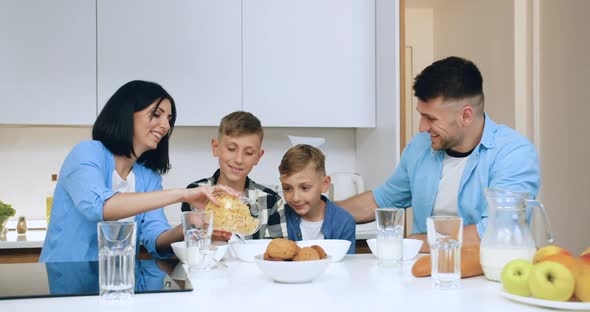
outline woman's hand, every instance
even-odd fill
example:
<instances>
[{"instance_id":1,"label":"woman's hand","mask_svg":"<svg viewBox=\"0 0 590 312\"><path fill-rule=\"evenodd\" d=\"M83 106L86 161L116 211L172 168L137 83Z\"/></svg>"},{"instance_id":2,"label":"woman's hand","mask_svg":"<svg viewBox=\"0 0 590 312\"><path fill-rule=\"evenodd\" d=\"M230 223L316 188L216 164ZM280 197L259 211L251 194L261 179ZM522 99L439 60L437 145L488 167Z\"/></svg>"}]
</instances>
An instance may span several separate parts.
<instances>
[{"instance_id":1,"label":"woman's hand","mask_svg":"<svg viewBox=\"0 0 590 312\"><path fill-rule=\"evenodd\" d=\"M219 185L211 186L205 185L195 188L185 189L185 202L188 202L191 206L201 210L205 208L205 207L209 201L213 202L216 206L220 204L214 195L217 194L226 193L233 196L237 196L240 194L229 187L223 185Z\"/></svg>"}]
</instances>

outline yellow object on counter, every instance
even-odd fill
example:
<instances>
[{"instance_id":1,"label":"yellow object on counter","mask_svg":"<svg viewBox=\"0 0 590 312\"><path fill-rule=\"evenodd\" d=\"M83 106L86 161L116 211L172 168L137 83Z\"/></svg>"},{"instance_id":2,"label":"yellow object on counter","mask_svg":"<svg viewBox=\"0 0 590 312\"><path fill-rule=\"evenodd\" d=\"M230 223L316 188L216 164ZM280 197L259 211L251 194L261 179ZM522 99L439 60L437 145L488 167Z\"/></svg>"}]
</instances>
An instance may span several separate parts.
<instances>
[{"instance_id":1,"label":"yellow object on counter","mask_svg":"<svg viewBox=\"0 0 590 312\"><path fill-rule=\"evenodd\" d=\"M46 198L46 221L47 227L48 227L50 220L52 206L53 198L53 194L55 190L57 182L57 174L52 174L51 177L51 183Z\"/></svg>"},{"instance_id":2,"label":"yellow object on counter","mask_svg":"<svg viewBox=\"0 0 590 312\"><path fill-rule=\"evenodd\" d=\"M53 197L52 196L48 196L47 198L46 196L46 223L48 227L48 225L50 220L51 210L53 199Z\"/></svg>"}]
</instances>

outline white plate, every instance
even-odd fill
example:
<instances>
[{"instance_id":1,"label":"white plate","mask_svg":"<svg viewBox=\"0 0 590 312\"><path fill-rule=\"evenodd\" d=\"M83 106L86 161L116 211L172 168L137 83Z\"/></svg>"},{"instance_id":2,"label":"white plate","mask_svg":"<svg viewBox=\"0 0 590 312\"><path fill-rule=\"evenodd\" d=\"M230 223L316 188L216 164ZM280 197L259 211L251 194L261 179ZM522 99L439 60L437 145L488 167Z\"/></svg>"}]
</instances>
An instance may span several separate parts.
<instances>
[{"instance_id":1,"label":"white plate","mask_svg":"<svg viewBox=\"0 0 590 312\"><path fill-rule=\"evenodd\" d=\"M511 300L532 305L551 308L557 309L572 310L590 310L590 302L576 302L558 301L554 301L539 299L531 297L526 297L510 294L504 291L501 291L501 295Z\"/></svg>"}]
</instances>

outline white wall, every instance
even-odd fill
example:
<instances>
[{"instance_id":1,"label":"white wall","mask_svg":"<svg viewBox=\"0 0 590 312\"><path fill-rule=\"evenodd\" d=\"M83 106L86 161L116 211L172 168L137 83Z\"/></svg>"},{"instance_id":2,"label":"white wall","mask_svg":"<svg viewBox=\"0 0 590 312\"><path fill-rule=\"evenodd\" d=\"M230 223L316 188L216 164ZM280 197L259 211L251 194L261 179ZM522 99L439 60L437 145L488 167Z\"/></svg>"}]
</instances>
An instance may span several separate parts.
<instances>
[{"instance_id":1,"label":"white wall","mask_svg":"<svg viewBox=\"0 0 590 312\"><path fill-rule=\"evenodd\" d=\"M385 181L393 172L399 160L400 151L399 146L400 131L399 126L399 33L399 0L376 0L376 7L376 129L357 129L356 134L356 169L365 179L366 189L373 189Z\"/></svg>"},{"instance_id":2,"label":"white wall","mask_svg":"<svg viewBox=\"0 0 590 312\"><path fill-rule=\"evenodd\" d=\"M45 218L45 195L49 186L51 173L58 172L63 160L71 148L80 141L91 138L91 127L41 127L19 126L0 126L0 200L12 204L17 211L15 219L22 214L31 220ZM266 128L263 146L266 152L258 166L254 168L250 176L259 183L278 184L278 165L283 154L290 146L287 135L292 134L304 136L324 136L327 140L322 149L327 156L326 166L327 172L340 171L355 171L355 129L307 128ZM215 127L176 127L171 142L171 171L163 177L163 188L183 188L191 182L201 178L210 176L218 166L217 160L211 155L210 142L217 131ZM180 223L180 204L166 207L166 213L171 223Z\"/></svg>"},{"instance_id":3,"label":"white wall","mask_svg":"<svg viewBox=\"0 0 590 312\"><path fill-rule=\"evenodd\" d=\"M441 0L434 2L434 59L437 60L452 55L464 57L473 61L479 68L482 74L485 99L485 111L497 122L513 127L515 126L514 105L515 95L514 88L514 0Z\"/></svg>"},{"instance_id":4,"label":"white wall","mask_svg":"<svg viewBox=\"0 0 590 312\"><path fill-rule=\"evenodd\" d=\"M406 30L406 47L411 47L411 55L406 54L406 58L411 57L411 80L406 82L406 87L411 96L406 99L406 111L411 118L406 118L407 124L406 134L408 138L407 143L411 137L419 132L419 124L420 114L416 112L417 98L413 96L413 89L412 91L413 80L420 72L434 61L434 46L433 48L434 40L434 13L432 8L406 8L405 12Z\"/></svg>"},{"instance_id":5,"label":"white wall","mask_svg":"<svg viewBox=\"0 0 590 312\"><path fill-rule=\"evenodd\" d=\"M590 1L582 0L564 0L560 1L540 0L540 6L540 110L540 121L542 189L542 199L547 210L551 221L557 244L565 247L577 255L590 246L590 210L587 193L590 189L590 151L588 136L588 117L590 113L587 92L590 73L590 38L585 31L589 26L587 15L590 10Z\"/></svg>"}]
</instances>

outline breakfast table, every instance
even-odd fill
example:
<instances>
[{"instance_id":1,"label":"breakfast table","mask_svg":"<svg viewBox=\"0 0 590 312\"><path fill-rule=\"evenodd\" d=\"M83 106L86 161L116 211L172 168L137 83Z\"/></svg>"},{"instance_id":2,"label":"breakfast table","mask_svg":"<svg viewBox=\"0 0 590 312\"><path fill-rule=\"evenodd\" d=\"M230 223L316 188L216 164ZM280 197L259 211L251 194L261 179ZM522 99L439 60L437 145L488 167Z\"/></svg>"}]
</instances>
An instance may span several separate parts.
<instances>
[{"instance_id":1,"label":"breakfast table","mask_svg":"<svg viewBox=\"0 0 590 312\"><path fill-rule=\"evenodd\" d=\"M136 294L131 300L124 302L108 302L94 296L0 300L2 311L181 311L351 311L495 311L539 311L539 307L512 301L501 296L501 284L488 281L482 276L461 280L461 288L450 290L432 289L430 278L416 278L411 275L411 270L414 260L404 261L401 268L381 268L373 254L358 254L345 256L340 262L330 264L324 273L311 282L302 284L283 284L274 282L268 277L253 263L247 263L231 257L224 259L225 269L218 268L208 272L189 272L189 278L194 290L190 292L182 292L155 294Z\"/></svg>"}]
</instances>

